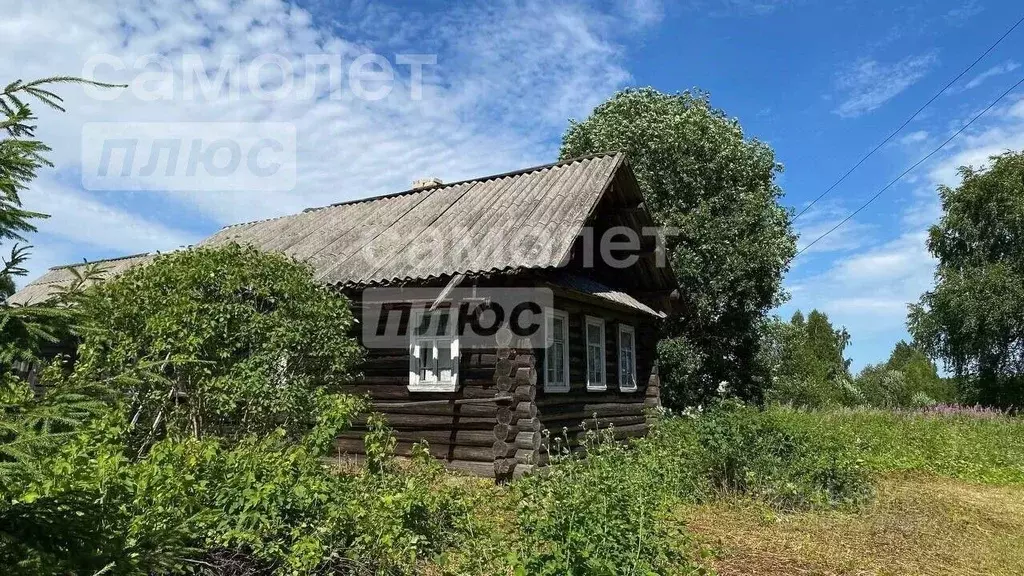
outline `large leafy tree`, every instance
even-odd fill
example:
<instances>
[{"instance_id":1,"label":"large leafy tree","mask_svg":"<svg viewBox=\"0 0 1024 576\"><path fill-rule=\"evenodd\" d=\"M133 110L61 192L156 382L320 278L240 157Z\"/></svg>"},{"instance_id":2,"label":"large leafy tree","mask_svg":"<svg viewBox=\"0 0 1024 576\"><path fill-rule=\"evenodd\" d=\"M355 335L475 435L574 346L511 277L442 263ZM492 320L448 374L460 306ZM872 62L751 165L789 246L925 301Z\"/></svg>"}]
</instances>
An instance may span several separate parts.
<instances>
[{"instance_id":1,"label":"large leafy tree","mask_svg":"<svg viewBox=\"0 0 1024 576\"><path fill-rule=\"evenodd\" d=\"M940 221L929 230L928 249L938 260L934 289L925 293L917 304L910 307L909 328L916 341L931 356L942 359L961 384L966 399L1000 407L1021 406L1024 401L1024 152L1009 152L992 158L989 169L960 168L961 184L954 188L943 186L939 188L944 213Z\"/></svg>"},{"instance_id":2,"label":"large leafy tree","mask_svg":"<svg viewBox=\"0 0 1024 576\"><path fill-rule=\"evenodd\" d=\"M670 319L659 355L666 403L678 405L700 402L714 392L724 380L740 397L759 401L766 378L757 361L759 344L758 327L768 311L782 301L781 279L796 248L788 212L777 203L782 193L775 179L782 168L768 144L745 137L739 123L712 106L706 93L665 94L650 88L624 90L600 106L585 120L572 123L564 136L560 153L563 159L611 149L627 153L651 213L661 225L679 230L667 240L671 265L680 283L681 312Z\"/></svg>"}]
</instances>

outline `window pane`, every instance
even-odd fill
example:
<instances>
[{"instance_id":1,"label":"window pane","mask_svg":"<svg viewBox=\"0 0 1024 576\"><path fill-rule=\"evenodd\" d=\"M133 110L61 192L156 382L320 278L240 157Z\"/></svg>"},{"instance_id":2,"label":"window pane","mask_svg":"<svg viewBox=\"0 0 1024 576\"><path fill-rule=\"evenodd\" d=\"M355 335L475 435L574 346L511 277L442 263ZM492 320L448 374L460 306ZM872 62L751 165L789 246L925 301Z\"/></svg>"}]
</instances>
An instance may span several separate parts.
<instances>
[{"instance_id":1,"label":"window pane","mask_svg":"<svg viewBox=\"0 0 1024 576\"><path fill-rule=\"evenodd\" d=\"M451 345L450 341L440 339L437 343L437 370L438 376L441 381L451 381L453 377L453 360L451 354Z\"/></svg>"},{"instance_id":2,"label":"window pane","mask_svg":"<svg viewBox=\"0 0 1024 576\"><path fill-rule=\"evenodd\" d=\"M433 367L434 363L433 354L433 341L426 339L420 339L416 341L420 351L417 361L419 369L419 377L420 381L433 381L435 378Z\"/></svg>"},{"instance_id":3,"label":"window pane","mask_svg":"<svg viewBox=\"0 0 1024 576\"><path fill-rule=\"evenodd\" d=\"M549 348L548 363L548 381L554 383L564 384L564 343L557 341Z\"/></svg>"},{"instance_id":4,"label":"window pane","mask_svg":"<svg viewBox=\"0 0 1024 576\"><path fill-rule=\"evenodd\" d=\"M599 325L587 324L587 338L589 344L597 345L601 345L601 329Z\"/></svg>"},{"instance_id":5,"label":"window pane","mask_svg":"<svg viewBox=\"0 0 1024 576\"><path fill-rule=\"evenodd\" d=\"M601 351L600 347L594 346L588 346L588 363L589 379L591 383L599 383L603 381L603 366L601 360Z\"/></svg>"},{"instance_id":6,"label":"window pane","mask_svg":"<svg viewBox=\"0 0 1024 576\"><path fill-rule=\"evenodd\" d=\"M552 340L555 342L564 342L564 320L559 317L555 317L552 321Z\"/></svg>"}]
</instances>

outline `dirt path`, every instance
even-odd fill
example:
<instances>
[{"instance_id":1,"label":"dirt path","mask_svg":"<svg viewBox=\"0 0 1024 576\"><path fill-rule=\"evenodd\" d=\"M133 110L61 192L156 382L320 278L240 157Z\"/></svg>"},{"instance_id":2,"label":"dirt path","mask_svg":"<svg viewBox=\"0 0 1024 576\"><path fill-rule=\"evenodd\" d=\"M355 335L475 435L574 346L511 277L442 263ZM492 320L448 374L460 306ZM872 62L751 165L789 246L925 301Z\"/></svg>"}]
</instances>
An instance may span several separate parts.
<instances>
[{"instance_id":1,"label":"dirt path","mask_svg":"<svg viewBox=\"0 0 1024 576\"><path fill-rule=\"evenodd\" d=\"M881 481L875 501L857 512L818 512L776 514L758 505L739 503L717 503L685 510L686 522L699 539L716 550L715 569L724 576L733 575L982 575L1024 575L1024 486L1000 487L972 484L930 476L896 476Z\"/></svg>"}]
</instances>

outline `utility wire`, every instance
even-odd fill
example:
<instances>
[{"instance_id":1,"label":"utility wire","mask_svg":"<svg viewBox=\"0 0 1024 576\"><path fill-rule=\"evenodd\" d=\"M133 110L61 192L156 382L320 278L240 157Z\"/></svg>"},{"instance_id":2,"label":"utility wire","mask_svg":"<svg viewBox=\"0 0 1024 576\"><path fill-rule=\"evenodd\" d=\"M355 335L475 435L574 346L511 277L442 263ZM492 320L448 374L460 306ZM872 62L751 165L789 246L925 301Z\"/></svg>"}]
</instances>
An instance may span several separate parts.
<instances>
[{"instance_id":1,"label":"utility wire","mask_svg":"<svg viewBox=\"0 0 1024 576\"><path fill-rule=\"evenodd\" d=\"M818 242L842 226L871 204L888 189L951 142L1017 87L1024 83L1024 78L1022 78L1005 91L994 101L935 149L919 160L880 190L866 202L833 227L796 253L794 259Z\"/></svg>"},{"instance_id":2,"label":"utility wire","mask_svg":"<svg viewBox=\"0 0 1024 576\"><path fill-rule=\"evenodd\" d=\"M1024 17L1020 18L997 40L983 53L979 56L966 68L950 81L901 125L842 175L839 179L806 206L794 217L794 221L804 214L815 204L839 185L869 158L899 133L925 109L983 59L1024 21Z\"/></svg>"}]
</instances>

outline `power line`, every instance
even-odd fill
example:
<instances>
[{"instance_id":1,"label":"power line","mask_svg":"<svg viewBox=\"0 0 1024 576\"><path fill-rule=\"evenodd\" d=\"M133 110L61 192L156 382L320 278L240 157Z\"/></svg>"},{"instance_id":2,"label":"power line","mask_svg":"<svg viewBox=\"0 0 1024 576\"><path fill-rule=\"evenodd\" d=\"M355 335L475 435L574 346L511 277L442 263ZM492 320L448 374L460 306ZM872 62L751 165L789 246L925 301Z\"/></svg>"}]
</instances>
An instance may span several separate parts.
<instances>
[{"instance_id":1,"label":"power line","mask_svg":"<svg viewBox=\"0 0 1024 576\"><path fill-rule=\"evenodd\" d=\"M880 190L866 202L833 227L796 253L794 259L818 242L842 226L875 201L878 197L904 177L941 150L980 118L1017 87L1024 83L1024 78L1022 78L1005 91L995 100L940 145L911 166Z\"/></svg>"},{"instance_id":2,"label":"power line","mask_svg":"<svg viewBox=\"0 0 1024 576\"><path fill-rule=\"evenodd\" d=\"M863 157L827 189L807 205L794 217L794 221L804 214L816 203L827 195L848 177L870 157L900 132L926 108L975 66L995 48L1024 21L1024 16L1015 23L983 53L979 56L966 68L950 81L901 125Z\"/></svg>"}]
</instances>

